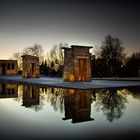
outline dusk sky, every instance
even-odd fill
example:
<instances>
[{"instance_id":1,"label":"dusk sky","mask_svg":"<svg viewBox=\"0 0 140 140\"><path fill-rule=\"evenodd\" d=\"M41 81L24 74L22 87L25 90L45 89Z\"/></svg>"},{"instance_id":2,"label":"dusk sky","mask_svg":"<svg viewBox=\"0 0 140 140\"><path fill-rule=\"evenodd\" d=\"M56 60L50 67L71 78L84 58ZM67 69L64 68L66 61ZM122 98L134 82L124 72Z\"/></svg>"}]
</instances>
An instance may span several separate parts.
<instances>
[{"instance_id":1,"label":"dusk sky","mask_svg":"<svg viewBox=\"0 0 140 140\"><path fill-rule=\"evenodd\" d=\"M70 45L92 45L93 47L96 45L100 45L106 35L110 34L114 37L118 37L122 41L125 48L125 52L128 53L136 52L140 51L140 5L137 0L125 1L105 1L92 1L84 0L86 1L78 0L64 0L66 1L59 0L53 1L55 0L37 0L17 0L19 1L11 0L1 0L0 3L0 59L5 59L11 57L13 53L20 51L20 52L25 48L33 45L37 43L43 46L45 52L49 51L54 44L59 44L60 42L67 43Z\"/></svg>"}]
</instances>

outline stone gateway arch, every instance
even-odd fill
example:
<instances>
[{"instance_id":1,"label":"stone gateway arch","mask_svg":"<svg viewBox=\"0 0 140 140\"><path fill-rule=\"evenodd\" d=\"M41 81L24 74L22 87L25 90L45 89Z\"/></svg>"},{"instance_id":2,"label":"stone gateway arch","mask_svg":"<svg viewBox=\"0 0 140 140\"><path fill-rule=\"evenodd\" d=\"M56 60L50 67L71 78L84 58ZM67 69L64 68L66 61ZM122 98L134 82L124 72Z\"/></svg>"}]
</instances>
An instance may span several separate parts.
<instances>
[{"instance_id":1,"label":"stone gateway arch","mask_svg":"<svg viewBox=\"0 0 140 140\"><path fill-rule=\"evenodd\" d=\"M66 81L74 82L75 80L75 82L80 81L86 82L91 81L91 53L89 51L90 48L94 48L91 46L80 46L72 45L71 48L65 47L61 48L64 49L64 67L63 80Z\"/></svg>"},{"instance_id":2,"label":"stone gateway arch","mask_svg":"<svg viewBox=\"0 0 140 140\"><path fill-rule=\"evenodd\" d=\"M40 73L39 70L39 57L28 55L23 55L22 58L22 62L23 60L22 65L23 65L22 76L24 78L39 78Z\"/></svg>"}]
</instances>

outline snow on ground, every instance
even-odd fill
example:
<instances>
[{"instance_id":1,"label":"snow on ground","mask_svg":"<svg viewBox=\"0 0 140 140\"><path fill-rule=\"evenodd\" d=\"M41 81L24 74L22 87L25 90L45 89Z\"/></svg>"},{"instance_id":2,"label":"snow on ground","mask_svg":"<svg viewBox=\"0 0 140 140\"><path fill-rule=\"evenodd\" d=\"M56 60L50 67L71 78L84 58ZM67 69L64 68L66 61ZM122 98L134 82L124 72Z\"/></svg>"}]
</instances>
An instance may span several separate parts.
<instances>
[{"instance_id":1,"label":"snow on ground","mask_svg":"<svg viewBox=\"0 0 140 140\"><path fill-rule=\"evenodd\" d=\"M50 77L32 78L23 78L20 76L0 76L0 78L2 81L9 82L24 84L38 85L41 86L57 87L66 88L85 89L89 89L106 88L124 87L135 86L140 86L140 78L126 78L120 79L110 78L104 79L106 78L100 79L93 79L92 82L63 82L63 80L62 78Z\"/></svg>"}]
</instances>

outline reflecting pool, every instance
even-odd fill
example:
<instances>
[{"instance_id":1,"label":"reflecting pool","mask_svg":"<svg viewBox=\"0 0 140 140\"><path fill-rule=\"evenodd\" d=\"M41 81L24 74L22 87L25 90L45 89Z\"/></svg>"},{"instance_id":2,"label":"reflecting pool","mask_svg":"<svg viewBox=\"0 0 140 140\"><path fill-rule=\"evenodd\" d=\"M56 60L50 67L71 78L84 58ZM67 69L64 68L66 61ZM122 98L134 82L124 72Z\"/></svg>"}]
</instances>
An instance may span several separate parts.
<instances>
[{"instance_id":1,"label":"reflecting pool","mask_svg":"<svg viewBox=\"0 0 140 140\"><path fill-rule=\"evenodd\" d=\"M114 88L110 89L83 90L55 88L34 86L24 84L20 85L12 83L2 83L1 81L0 86L0 139L4 140L7 139L11 140L18 139L59 139L74 139L72 140L91 139L97 140L104 139L130 139L134 140L140 138L140 87L123 88L119 89Z\"/></svg>"}]
</instances>

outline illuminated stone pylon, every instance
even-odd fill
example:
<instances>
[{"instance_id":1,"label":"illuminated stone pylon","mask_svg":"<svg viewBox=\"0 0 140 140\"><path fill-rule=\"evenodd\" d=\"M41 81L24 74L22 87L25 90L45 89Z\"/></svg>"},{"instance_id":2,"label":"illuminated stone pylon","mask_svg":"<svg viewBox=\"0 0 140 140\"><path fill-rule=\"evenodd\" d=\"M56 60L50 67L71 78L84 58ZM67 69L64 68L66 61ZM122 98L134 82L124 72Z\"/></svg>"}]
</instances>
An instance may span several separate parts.
<instances>
[{"instance_id":1,"label":"illuminated stone pylon","mask_svg":"<svg viewBox=\"0 0 140 140\"><path fill-rule=\"evenodd\" d=\"M72 45L71 48L65 47L61 48L64 49L64 67L63 80L66 81L72 81L70 82L77 81L91 81L91 53L89 51L90 48L94 48L91 46L80 46Z\"/></svg>"},{"instance_id":2,"label":"illuminated stone pylon","mask_svg":"<svg viewBox=\"0 0 140 140\"><path fill-rule=\"evenodd\" d=\"M23 62L22 66L23 64L22 77L25 78L38 78L40 73L39 70L39 58L35 56L27 55L23 55L22 58Z\"/></svg>"}]
</instances>

